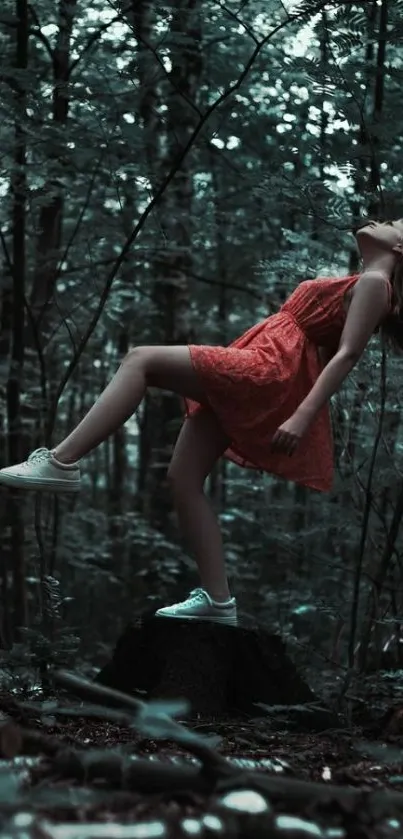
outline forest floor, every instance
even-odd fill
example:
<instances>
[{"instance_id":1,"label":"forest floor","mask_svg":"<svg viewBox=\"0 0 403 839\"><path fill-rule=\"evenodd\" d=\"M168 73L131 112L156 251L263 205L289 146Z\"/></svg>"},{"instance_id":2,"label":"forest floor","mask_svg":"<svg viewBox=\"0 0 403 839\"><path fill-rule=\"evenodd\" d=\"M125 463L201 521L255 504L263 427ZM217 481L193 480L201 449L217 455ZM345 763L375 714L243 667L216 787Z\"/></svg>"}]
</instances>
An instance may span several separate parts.
<instances>
[{"instance_id":1,"label":"forest floor","mask_svg":"<svg viewBox=\"0 0 403 839\"><path fill-rule=\"evenodd\" d=\"M47 696L41 691L22 694L5 692L0 697L4 717L0 740L3 758L0 762L0 836L12 839L175 839L185 837L234 837L300 839L317 836L325 839L384 839L403 836L403 711L395 694L391 705L388 677L375 693L374 678L362 679L356 702L363 704L363 697L385 711L375 724L320 731L296 731L295 721L287 725L287 708L281 718L261 715L252 720L200 720L182 725L201 735L220 738L212 751L225 759L228 768L210 766L202 779L199 760L183 745L145 735L129 725L79 715L84 706L64 692ZM400 674L395 674L394 683L400 693ZM146 762L153 770L148 777Z\"/></svg>"}]
</instances>

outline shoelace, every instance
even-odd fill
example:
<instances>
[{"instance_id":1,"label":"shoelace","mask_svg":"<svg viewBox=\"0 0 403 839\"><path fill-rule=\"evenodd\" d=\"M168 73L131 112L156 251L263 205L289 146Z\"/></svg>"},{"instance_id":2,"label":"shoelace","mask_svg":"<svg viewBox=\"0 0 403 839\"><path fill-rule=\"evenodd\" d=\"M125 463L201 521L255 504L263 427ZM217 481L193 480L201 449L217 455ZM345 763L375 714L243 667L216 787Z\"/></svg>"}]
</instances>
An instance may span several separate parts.
<instances>
[{"instance_id":1,"label":"shoelace","mask_svg":"<svg viewBox=\"0 0 403 839\"><path fill-rule=\"evenodd\" d=\"M191 591L189 596L189 600L197 601L201 600L205 602L206 600L209 602L205 592L202 588L199 587ZM225 605L228 605L226 601Z\"/></svg>"},{"instance_id":2,"label":"shoelace","mask_svg":"<svg viewBox=\"0 0 403 839\"><path fill-rule=\"evenodd\" d=\"M171 609L176 611L181 608L184 602L204 600L204 594L202 588L196 588L190 592L189 597L184 601L179 602L172 605Z\"/></svg>"},{"instance_id":3,"label":"shoelace","mask_svg":"<svg viewBox=\"0 0 403 839\"><path fill-rule=\"evenodd\" d=\"M200 600L205 600L205 596L204 591L200 588L196 588L190 592L189 599L192 599L197 601Z\"/></svg>"},{"instance_id":4,"label":"shoelace","mask_svg":"<svg viewBox=\"0 0 403 839\"><path fill-rule=\"evenodd\" d=\"M28 459L24 465L26 466L35 462L38 462L48 460L50 456L50 451L46 448L42 447L35 450L29 455Z\"/></svg>"}]
</instances>

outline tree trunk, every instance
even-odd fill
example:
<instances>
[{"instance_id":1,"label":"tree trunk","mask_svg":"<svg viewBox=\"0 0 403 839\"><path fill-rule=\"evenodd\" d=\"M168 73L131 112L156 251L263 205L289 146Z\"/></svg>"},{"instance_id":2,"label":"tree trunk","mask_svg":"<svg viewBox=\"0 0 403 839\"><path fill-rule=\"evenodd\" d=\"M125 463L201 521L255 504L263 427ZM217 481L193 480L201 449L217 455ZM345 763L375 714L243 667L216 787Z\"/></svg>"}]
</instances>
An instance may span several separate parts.
<instances>
[{"instance_id":1,"label":"tree trunk","mask_svg":"<svg viewBox=\"0 0 403 839\"><path fill-rule=\"evenodd\" d=\"M4 286L1 290L0 335L0 359L2 362L10 358L13 329L13 302L15 287L14 280L11 276L4 282ZM7 445L7 432L4 415L0 415L0 462L1 466L5 466L8 458ZM2 386L0 397L3 405L6 401L7 388Z\"/></svg>"},{"instance_id":2,"label":"tree trunk","mask_svg":"<svg viewBox=\"0 0 403 839\"><path fill-rule=\"evenodd\" d=\"M70 56L72 30L78 0L59 0L58 13L58 33L55 47L52 54L53 84L52 118L51 125L47 126L50 151L45 153L44 173L46 181L42 189L41 204L37 225L38 233L35 245L35 259L30 298L30 309L33 318L28 323L26 338L27 347L40 352L46 345L52 330L53 295L60 269L62 238L62 223L64 208L64 192L63 173L66 142L66 127L69 106ZM47 416L48 406L60 371L58 346L57 342L52 342L51 352L47 356L41 384L42 400L38 405L38 426L42 429L45 445L49 445L52 432Z\"/></svg>"},{"instance_id":3,"label":"tree trunk","mask_svg":"<svg viewBox=\"0 0 403 839\"><path fill-rule=\"evenodd\" d=\"M227 240L227 228L225 216L221 209L220 198L222 187L218 173L216 156L210 152L210 163L212 175L212 184L214 192L214 221L216 233L216 272L219 279L218 292L218 343L224 346L228 344L228 296L227 289L228 271L227 250L226 246ZM228 461L222 458L214 467L210 476L209 489L211 496L221 511L225 509L227 501L227 487Z\"/></svg>"},{"instance_id":4,"label":"tree trunk","mask_svg":"<svg viewBox=\"0 0 403 839\"><path fill-rule=\"evenodd\" d=\"M60 255L64 200L62 180L56 177L49 177L43 189L43 197L38 226L39 231L36 247L36 259L30 301L33 316L42 334L48 325L47 317L57 278ZM60 169L60 161L63 157L66 138L64 128L67 121L69 105L69 94L68 90L71 37L77 0L60 0L59 7L58 35L53 57L53 95L52 118L53 125L52 142L52 152L47 159Z\"/></svg>"},{"instance_id":5,"label":"tree trunk","mask_svg":"<svg viewBox=\"0 0 403 839\"><path fill-rule=\"evenodd\" d=\"M152 42L152 23L149 2L137 3L132 15L133 24L139 39L139 76L144 92L140 112L147 131L147 156L149 173L155 187L171 166L185 144L193 127L194 114L188 102L196 102L202 69L201 49L201 26L199 0L180 0L173 10L171 25L171 40L166 38L165 43L170 52L172 67L169 79L163 82L168 85L166 99L167 111L165 137L156 106L162 85L150 84L148 73L151 51L145 44ZM154 277L153 300L156 309L155 324L155 341L161 345L188 344L192 339L189 317L188 277L192 270L192 257L190 252L192 239L191 225L193 184L188 155L160 206L161 248L154 261ZM149 451L148 442L151 436L152 453L146 474L143 465L142 476L146 475L143 506L153 525L162 529L169 529L171 502L167 489L166 472L174 442L181 423L181 412L179 400L175 395L160 391L156 397L148 400L143 420L147 422L147 428L142 427L145 442L142 447L142 457Z\"/></svg>"},{"instance_id":6,"label":"tree trunk","mask_svg":"<svg viewBox=\"0 0 403 839\"><path fill-rule=\"evenodd\" d=\"M378 163L379 140L377 128L381 121L383 108L388 12L388 0L382 0L379 17L375 88L373 100L372 125L369 136L364 134L370 154L370 180L369 185L372 197L369 206L370 213L378 214L379 210L380 180L380 173ZM388 540L375 575L375 580L371 596L370 611L363 628L359 656L359 665L361 669L365 668L368 654L372 625L377 606L377 597L385 577L402 515L403 505L398 499L393 518ZM354 652L360 611L359 599L364 551L365 545L362 539L361 544L361 551L357 559L357 566L355 572L353 602L351 617L351 627L349 641L349 667L353 666L355 656ZM377 11L379 7L374 0L369 17L369 28L378 21ZM367 499L371 496L373 483L369 480L366 490ZM373 61L373 51L368 46L367 57Z\"/></svg>"},{"instance_id":7,"label":"tree trunk","mask_svg":"<svg viewBox=\"0 0 403 839\"><path fill-rule=\"evenodd\" d=\"M352 200L352 213L353 225L361 220L362 207L362 197L365 193L367 181L367 173L366 152L369 147L370 139L368 135L368 131L364 112L363 111L358 136L358 145L361 150L361 154L357 156L358 166L355 172L354 184L355 188L355 194ZM374 48L373 43L374 32L377 16L377 0L374 0L368 5L367 14L368 25L366 34L365 65L367 71L365 80L366 88L362 95L362 102L365 102L369 94L373 71ZM350 274L356 273L359 269L360 257L356 247L350 251L349 270Z\"/></svg>"},{"instance_id":8,"label":"tree trunk","mask_svg":"<svg viewBox=\"0 0 403 839\"><path fill-rule=\"evenodd\" d=\"M13 273L12 323L10 370L7 385L8 457L9 462L14 463L18 462L23 458L21 408L21 397L24 356L24 301L26 278L25 229L26 219L26 139L25 130L26 108L26 93L23 81L18 81L15 88L15 102L16 110L14 168L12 179L12 217ZM7 511L11 527L11 547L14 617L14 629L26 625L27 617L24 552L24 523L20 501L13 493L8 496ZM22 73L27 71L28 63L28 44L29 40L28 5L26 0L17 0L16 66Z\"/></svg>"},{"instance_id":9,"label":"tree trunk","mask_svg":"<svg viewBox=\"0 0 403 839\"><path fill-rule=\"evenodd\" d=\"M123 424L112 436L112 444L111 448L112 462L110 474L110 483L108 487L109 536L113 540L119 537L121 533L121 529L116 518L124 513L124 509L123 505L125 494L124 490L126 482L127 468L126 445L126 430ZM118 353L120 359L127 354L129 347L128 334L126 328L122 328L118 337Z\"/></svg>"}]
</instances>

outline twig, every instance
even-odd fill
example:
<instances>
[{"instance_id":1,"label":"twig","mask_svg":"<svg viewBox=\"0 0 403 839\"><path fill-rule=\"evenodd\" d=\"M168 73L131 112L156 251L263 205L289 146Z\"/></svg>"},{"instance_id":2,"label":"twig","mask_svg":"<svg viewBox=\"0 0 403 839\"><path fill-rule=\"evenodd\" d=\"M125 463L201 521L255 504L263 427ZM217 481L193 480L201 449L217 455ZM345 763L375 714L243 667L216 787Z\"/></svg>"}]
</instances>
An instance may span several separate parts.
<instances>
[{"instance_id":1,"label":"twig","mask_svg":"<svg viewBox=\"0 0 403 839\"><path fill-rule=\"evenodd\" d=\"M79 696L91 699L100 703L116 705L125 708L130 708L136 711L139 719L146 716L148 705L139 699L124 693L90 681L64 670L58 670L53 672L52 676L55 682ZM164 723L166 720L167 733L164 739L172 740L192 754L202 762L204 772L207 776L221 774L228 774L228 765L224 758L208 745L202 742L201 737L195 735L179 723L164 714ZM132 722L135 723L135 715Z\"/></svg>"}]
</instances>

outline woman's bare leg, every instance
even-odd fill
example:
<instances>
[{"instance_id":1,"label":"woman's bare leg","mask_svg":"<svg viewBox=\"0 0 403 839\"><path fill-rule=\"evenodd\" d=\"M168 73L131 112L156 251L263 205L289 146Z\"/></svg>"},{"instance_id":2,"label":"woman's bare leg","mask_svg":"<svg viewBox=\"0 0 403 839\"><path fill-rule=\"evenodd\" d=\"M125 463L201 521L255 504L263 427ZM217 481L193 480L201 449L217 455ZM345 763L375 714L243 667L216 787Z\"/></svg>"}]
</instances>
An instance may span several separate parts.
<instances>
[{"instance_id":1,"label":"woman's bare leg","mask_svg":"<svg viewBox=\"0 0 403 839\"><path fill-rule=\"evenodd\" d=\"M145 393L147 386L160 388L172 391L205 404L206 400L204 392L192 365L188 346L161 346L159 347L141 347L130 350L124 359L116 374L87 414L71 433L53 449L54 456L62 463L73 463L86 455L119 428L135 412Z\"/></svg>"},{"instance_id":2,"label":"woman's bare leg","mask_svg":"<svg viewBox=\"0 0 403 839\"><path fill-rule=\"evenodd\" d=\"M221 532L217 518L203 490L204 484L215 463L228 446L229 440L222 430L212 410L204 409L186 420L180 432L168 472L181 531L187 540L197 562L202 586L215 601L225 601L231 596L228 585Z\"/></svg>"},{"instance_id":3,"label":"woman's bare leg","mask_svg":"<svg viewBox=\"0 0 403 839\"><path fill-rule=\"evenodd\" d=\"M204 482L217 460L227 448L229 441L212 412L207 408L186 420L179 436L169 470L169 475L180 526L197 561L202 585L214 600L225 601L230 597L226 573L221 533L217 519L203 491ZM203 389L193 368L188 347L142 347L131 350L125 358L116 374L94 405L75 429L53 451L55 458L63 463L73 463L87 454L117 429L134 413L145 393L147 386L165 389L195 400L207 407L207 402Z\"/></svg>"}]
</instances>

